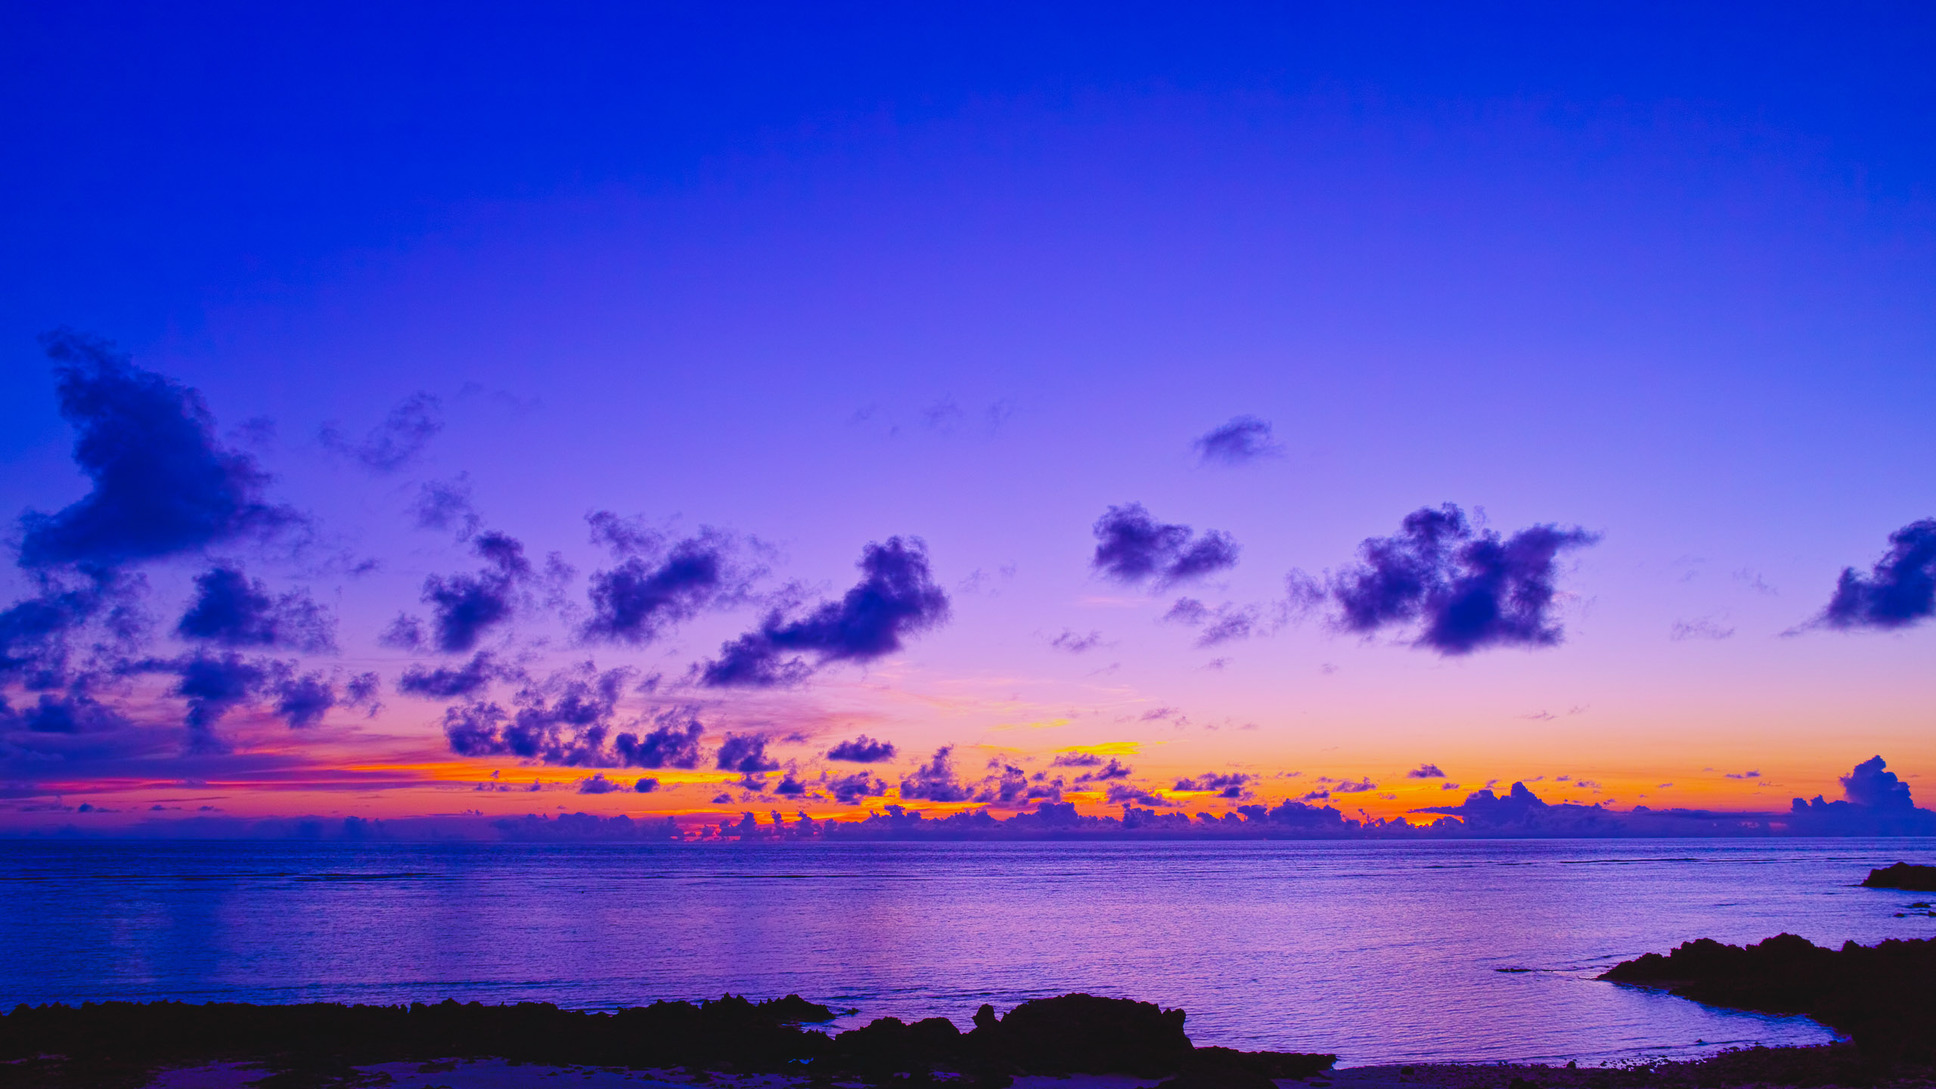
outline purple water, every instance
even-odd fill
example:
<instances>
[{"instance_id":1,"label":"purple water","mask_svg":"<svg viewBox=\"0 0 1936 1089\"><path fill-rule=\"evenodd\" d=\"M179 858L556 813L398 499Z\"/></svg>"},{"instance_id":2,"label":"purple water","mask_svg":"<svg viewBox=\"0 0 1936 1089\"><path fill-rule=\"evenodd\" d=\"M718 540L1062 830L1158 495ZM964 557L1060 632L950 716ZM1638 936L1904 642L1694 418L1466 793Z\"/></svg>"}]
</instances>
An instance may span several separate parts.
<instances>
[{"instance_id":1,"label":"purple water","mask_svg":"<svg viewBox=\"0 0 1936 1089\"><path fill-rule=\"evenodd\" d=\"M538 1000L591 1009L733 992L762 997L793 993L861 1012L848 1025L883 1015L948 1015L965 1025L976 1006L1076 991L1127 996L1185 1008L1197 1043L1338 1052L1348 1064L1405 1060L1608 1060L1646 1055L1686 1056L1729 1045L1821 1042L1831 1036L1806 1020L1723 1012L1589 978L1618 960L1703 935L1740 943L1789 930L1821 943L1936 935L1936 920L1908 908L1932 895L1855 888L1869 868L1898 860L1936 862L1932 840L1397 842L686 845L374 845L311 843L0 843L0 1003L144 998L260 1001Z\"/></svg>"}]
</instances>

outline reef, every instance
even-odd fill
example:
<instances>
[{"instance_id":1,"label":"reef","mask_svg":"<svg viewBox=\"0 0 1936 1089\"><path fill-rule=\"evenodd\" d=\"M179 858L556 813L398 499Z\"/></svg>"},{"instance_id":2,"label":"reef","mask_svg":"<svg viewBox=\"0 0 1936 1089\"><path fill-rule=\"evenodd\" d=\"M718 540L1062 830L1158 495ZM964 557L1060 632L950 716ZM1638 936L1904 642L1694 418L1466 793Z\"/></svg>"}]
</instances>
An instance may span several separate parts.
<instances>
[{"instance_id":1,"label":"reef","mask_svg":"<svg viewBox=\"0 0 1936 1089\"><path fill-rule=\"evenodd\" d=\"M1899 862L1887 867L1874 869L1862 883L1863 887L1895 889L1911 891L1936 892L1936 866L1921 865Z\"/></svg>"},{"instance_id":2,"label":"reef","mask_svg":"<svg viewBox=\"0 0 1936 1089\"><path fill-rule=\"evenodd\" d=\"M1183 1029L1184 1011L1131 1000L1074 994L1022 1003L1002 1016L984 1004L966 1033L942 1017L907 1023L888 1017L838 1035L805 1026L834 1019L834 1011L796 996L759 1003L731 995L702 1003L664 1002L606 1013L565 1010L549 1004L280 1005L172 1002L21 1006L0 1018L0 1080L22 1086L140 1086L156 1070L217 1062L257 1062L277 1071L329 1072L382 1063L494 1058L521 1063L795 1075L812 1083L929 1084L940 1074L985 1089L1007 1086L1016 1075L1123 1074L1170 1081L1174 1089L1254 1089L1274 1077L1309 1077L1331 1068L1336 1056L1195 1048Z\"/></svg>"},{"instance_id":3,"label":"reef","mask_svg":"<svg viewBox=\"0 0 1936 1089\"><path fill-rule=\"evenodd\" d=\"M1805 1015L1850 1037L1867 1062L1877 1069L1936 1059L1936 939L1887 940L1870 947L1850 942L1837 949L1823 948L1793 934L1783 934L1742 948L1707 939L1684 943L1665 956L1652 953L1621 963L1599 977L1608 981L1654 987L1703 1003L1768 1013Z\"/></svg>"}]
</instances>

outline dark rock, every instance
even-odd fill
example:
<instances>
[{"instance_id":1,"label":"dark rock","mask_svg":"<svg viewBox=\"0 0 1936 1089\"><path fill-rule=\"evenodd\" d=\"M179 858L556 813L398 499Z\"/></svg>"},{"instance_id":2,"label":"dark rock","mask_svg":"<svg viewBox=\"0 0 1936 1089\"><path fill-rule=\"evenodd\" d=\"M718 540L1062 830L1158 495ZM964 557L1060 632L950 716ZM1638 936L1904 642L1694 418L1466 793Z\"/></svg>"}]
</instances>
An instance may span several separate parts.
<instances>
[{"instance_id":1,"label":"dark rock","mask_svg":"<svg viewBox=\"0 0 1936 1089\"><path fill-rule=\"evenodd\" d=\"M1183 1029L1185 1013L1182 1009L1163 1010L1151 1003L1078 994L1024 1002L998 1020L985 1019L981 1012L993 1013L987 1006L977 1013L975 1030L967 1036L967 1047L983 1061L1037 1074L1120 1073L1152 1078L1178 1071L1194 1049Z\"/></svg>"},{"instance_id":2,"label":"dark rock","mask_svg":"<svg viewBox=\"0 0 1936 1089\"><path fill-rule=\"evenodd\" d=\"M1936 940L1888 940L1869 948L1850 942L1838 950L1821 948L1796 935L1784 934L1747 947L1730 946L1707 939L1686 943L1665 956L1650 954L1617 965L1599 978L1616 982L1663 988L1671 993L1708 1004L1773 1013L1803 1014L1849 1035L1871 1063L1887 1065L1905 1061L1927 1061L1936 1055Z\"/></svg>"},{"instance_id":3,"label":"dark rock","mask_svg":"<svg viewBox=\"0 0 1936 1089\"><path fill-rule=\"evenodd\" d=\"M1899 862L1890 866L1873 870L1862 883L1863 887L1896 889L1914 891L1936 892L1936 866L1918 865Z\"/></svg>"}]
</instances>

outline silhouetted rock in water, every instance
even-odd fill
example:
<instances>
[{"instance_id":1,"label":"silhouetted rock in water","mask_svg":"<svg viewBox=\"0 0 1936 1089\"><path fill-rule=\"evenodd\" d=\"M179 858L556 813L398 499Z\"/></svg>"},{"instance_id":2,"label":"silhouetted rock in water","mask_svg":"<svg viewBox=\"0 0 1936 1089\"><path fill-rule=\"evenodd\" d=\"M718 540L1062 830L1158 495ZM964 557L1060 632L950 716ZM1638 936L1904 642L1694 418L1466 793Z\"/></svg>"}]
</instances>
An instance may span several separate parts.
<instances>
[{"instance_id":1,"label":"silhouetted rock in water","mask_svg":"<svg viewBox=\"0 0 1936 1089\"><path fill-rule=\"evenodd\" d=\"M898 1074L930 1074L935 1067L963 1066L962 1033L947 1018L930 1018L910 1024L888 1016L834 1037L832 1050L814 1061L813 1074L852 1073L877 1083Z\"/></svg>"},{"instance_id":2,"label":"silhouetted rock in water","mask_svg":"<svg viewBox=\"0 0 1936 1089\"><path fill-rule=\"evenodd\" d=\"M1936 1056L1936 940L1888 940L1869 948L1850 942L1838 950L1818 947L1797 935L1783 934L1743 948L1703 939L1683 944L1666 956L1650 954L1619 964L1600 977L1605 980L1656 987L1704 1003L1772 1013L1803 1014L1849 1035L1871 1062L1927 1061Z\"/></svg>"},{"instance_id":3,"label":"silhouetted rock in water","mask_svg":"<svg viewBox=\"0 0 1936 1089\"><path fill-rule=\"evenodd\" d=\"M1184 1010L1163 1010L1151 1003L1075 994L1025 1002L997 1020L991 1006L984 1005L974 1018L976 1026L966 1043L980 1056L992 1062L1008 1064L1020 1071L1044 1074L1087 1073L1119 1073L1153 1077L1177 1071L1193 1049L1183 1030Z\"/></svg>"},{"instance_id":4,"label":"silhouetted rock in water","mask_svg":"<svg viewBox=\"0 0 1936 1089\"><path fill-rule=\"evenodd\" d=\"M1899 862L1884 868L1874 869L1862 883L1866 887L1896 889L1912 891L1936 892L1936 866L1918 865Z\"/></svg>"},{"instance_id":5,"label":"silhouetted rock in water","mask_svg":"<svg viewBox=\"0 0 1936 1089\"><path fill-rule=\"evenodd\" d=\"M1157 1089L1275 1089L1273 1079L1308 1078L1328 1070L1336 1061L1335 1055L1270 1052L1243 1052L1221 1047L1194 1048L1186 1058L1179 1075L1162 1083Z\"/></svg>"},{"instance_id":6,"label":"silhouetted rock in water","mask_svg":"<svg viewBox=\"0 0 1936 1089\"><path fill-rule=\"evenodd\" d=\"M0 1063L49 1055L69 1056L67 1081L49 1075L46 1084L139 1084L128 1072L224 1061L259 1061L287 1071L345 1070L355 1065L485 1057L548 1065L592 1065L751 1073L804 1073L817 1082L852 1076L876 1084L925 1084L936 1070L965 1074L986 1087L1005 1086L1018 1074L1123 1073L1152 1078L1180 1074L1178 1089L1263 1089L1257 1079L1304 1076L1330 1067L1335 1056L1194 1049L1183 1031L1184 1013L1130 1000L1073 995L1022 1003L1002 1018L985 1005L967 1034L943 1017L908 1024L889 1017L834 1037L799 1025L832 1018L832 1010L795 996L759 1003L731 995L703 1003L665 1002L603 1014L564 1010L550 1004L377 1006L118 1003L21 1007L0 1018Z\"/></svg>"},{"instance_id":7,"label":"silhouetted rock in water","mask_svg":"<svg viewBox=\"0 0 1936 1089\"><path fill-rule=\"evenodd\" d=\"M829 1007L808 1001L794 993L783 998L767 1000L758 1004L757 1009L762 1013L783 1024L821 1023L833 1020L837 1014Z\"/></svg>"}]
</instances>

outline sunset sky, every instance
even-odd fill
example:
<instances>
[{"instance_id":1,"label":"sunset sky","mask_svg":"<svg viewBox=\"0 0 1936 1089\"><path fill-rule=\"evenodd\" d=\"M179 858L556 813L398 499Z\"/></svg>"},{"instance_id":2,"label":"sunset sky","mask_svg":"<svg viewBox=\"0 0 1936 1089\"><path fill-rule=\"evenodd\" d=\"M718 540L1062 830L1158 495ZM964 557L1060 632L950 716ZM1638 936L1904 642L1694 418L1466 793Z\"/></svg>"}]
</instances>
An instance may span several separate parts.
<instances>
[{"instance_id":1,"label":"sunset sky","mask_svg":"<svg viewBox=\"0 0 1936 1089\"><path fill-rule=\"evenodd\" d=\"M1547 801L1764 810L1841 789L1836 776L1879 753L1926 805L1936 798L1936 67L1936 16L1917 4L1826 7L1269 5L1199 8L586 5L518 12L486 6L80 5L14 6L0 31L0 511L8 526L0 637L0 828L103 827L186 817L791 813L854 818L887 804L1009 813L1048 797L1107 813L1126 800L1193 813L1293 798L1386 818L1522 779Z\"/></svg>"}]
</instances>

